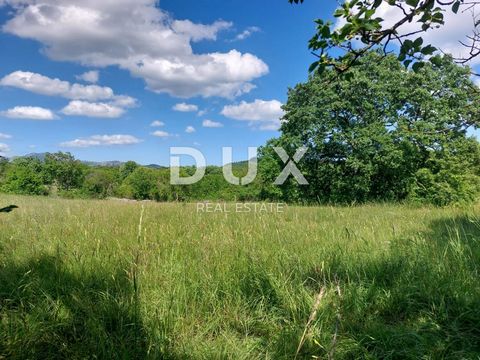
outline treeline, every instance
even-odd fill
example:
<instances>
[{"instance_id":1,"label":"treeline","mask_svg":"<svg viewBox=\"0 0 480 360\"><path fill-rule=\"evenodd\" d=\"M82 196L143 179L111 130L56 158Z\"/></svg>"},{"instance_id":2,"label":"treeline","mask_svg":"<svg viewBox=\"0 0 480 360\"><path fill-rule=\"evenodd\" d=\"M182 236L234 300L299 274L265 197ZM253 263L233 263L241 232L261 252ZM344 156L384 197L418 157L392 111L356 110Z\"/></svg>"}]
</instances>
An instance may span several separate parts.
<instances>
[{"instance_id":1,"label":"treeline","mask_svg":"<svg viewBox=\"0 0 480 360\"><path fill-rule=\"evenodd\" d=\"M258 177L248 186L233 186L224 179L221 167L208 166L204 179L192 186L170 186L170 169L149 169L128 161L120 167L89 167L65 153L48 154L43 162L34 158L19 158L9 162L5 158L0 164L0 191L12 193L41 195L56 194L72 197L119 197L141 200L148 199L160 201L233 200L276 200L294 203L346 204L372 202L418 202L442 205L477 201L480 193L480 145L473 131L480 127L480 88L472 82L470 68L457 66L448 55L435 64L428 64L416 72L408 70L393 56L384 57L373 51L362 59L362 63L349 71L349 76L340 76L334 71L327 71L321 75L312 75L308 81L289 90L280 137L269 141L259 152ZM286 165L273 148L282 146L292 158L300 146L307 149L306 155L295 163L310 184L302 187L291 177L281 187L273 184ZM247 173L247 163L234 165L234 174L240 178ZM184 175L192 174L195 169L186 167L181 169Z\"/></svg>"},{"instance_id":2,"label":"treeline","mask_svg":"<svg viewBox=\"0 0 480 360\"><path fill-rule=\"evenodd\" d=\"M53 154L47 153L44 159L33 157L21 157L9 161L5 158L0 159L0 191L7 193L30 195L53 195L71 198L103 198L114 197L138 200L173 201L217 200L235 201L260 200L260 182L245 186L234 186L225 181L221 167L211 166L206 167L205 177L197 183L192 185L170 185L170 168L154 169L142 166L132 161L127 162L120 166L90 166L74 158L71 154L59 152ZM247 173L246 162L233 165L234 175L241 176ZM181 172L182 177L192 175L196 169L192 167L182 167Z\"/></svg>"}]
</instances>

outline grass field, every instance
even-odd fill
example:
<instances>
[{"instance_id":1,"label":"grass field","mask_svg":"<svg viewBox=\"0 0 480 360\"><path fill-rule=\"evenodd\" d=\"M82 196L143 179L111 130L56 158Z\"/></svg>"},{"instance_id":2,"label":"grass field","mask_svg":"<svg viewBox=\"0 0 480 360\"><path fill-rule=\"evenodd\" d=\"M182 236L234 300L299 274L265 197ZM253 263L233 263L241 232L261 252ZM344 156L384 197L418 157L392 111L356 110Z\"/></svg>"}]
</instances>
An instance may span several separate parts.
<instances>
[{"instance_id":1,"label":"grass field","mask_svg":"<svg viewBox=\"0 0 480 360\"><path fill-rule=\"evenodd\" d=\"M0 358L11 359L97 358L214 359L291 359L331 358L340 359L441 359L478 359L480 354L480 207L439 209L388 205L353 207L287 207L283 213L214 213L197 214L195 204L142 204L118 201L85 201L0 195L0 207L13 204L20 207L11 213L0 213Z\"/></svg>"}]
</instances>

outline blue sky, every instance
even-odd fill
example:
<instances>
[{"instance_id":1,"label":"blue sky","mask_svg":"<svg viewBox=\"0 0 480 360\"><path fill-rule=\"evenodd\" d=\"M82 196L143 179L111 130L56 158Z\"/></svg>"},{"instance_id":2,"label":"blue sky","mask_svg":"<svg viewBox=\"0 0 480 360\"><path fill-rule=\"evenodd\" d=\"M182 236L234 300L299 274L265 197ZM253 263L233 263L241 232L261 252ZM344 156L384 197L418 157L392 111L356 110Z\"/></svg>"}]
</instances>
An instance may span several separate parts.
<instances>
[{"instance_id":1,"label":"blue sky","mask_svg":"<svg viewBox=\"0 0 480 360\"><path fill-rule=\"evenodd\" d=\"M192 146L202 150L209 164L221 164L221 146L233 146L236 160L246 159L248 146L259 146L277 135L281 103L285 102L288 88L306 79L308 66L314 60L307 48L307 43L314 31L314 17L326 18L333 12L336 1L307 1L303 6L292 6L285 0L243 1L237 0L162 0L155 6L155 0L0 0L0 140L0 151L9 156L38 152L68 151L83 160L134 160L143 164L168 164L170 146Z\"/></svg>"},{"instance_id":2,"label":"blue sky","mask_svg":"<svg viewBox=\"0 0 480 360\"><path fill-rule=\"evenodd\" d=\"M136 106L125 108L121 116L112 118L69 115L61 111L72 101L82 101L59 91L53 95L34 92L24 88L10 85L0 87L0 133L7 134L12 138L0 140L10 147L9 156L38 152L69 151L82 160L133 160L143 163L168 164L170 146L193 146L199 148L211 164L221 164L221 146L233 146L236 159L245 159L248 146L260 146L268 139L278 135L275 122L268 118L278 113L277 104L285 101L288 87L306 79L308 66L313 60L306 47L307 42L314 30L313 16L330 13L332 9L314 0L303 6L292 6L286 1L267 1L257 2L208 0L194 1L162 0L159 9L169 22L188 19L191 23L210 25L220 21L229 22L215 34L216 39L203 39L199 41L184 41L190 44L195 54L228 53L233 50L243 54L250 54L267 67L242 78L243 82L253 84L255 88L238 96L215 90L213 95L201 84L197 93L192 94L155 92L148 88L145 78L115 64L115 60L107 60L104 65L82 59L94 49L86 47L85 54L80 52L71 59L67 56L49 53L47 49L61 40L52 40L49 34L37 37L38 28L29 29L28 19L0 33L0 78L20 71L6 83L16 85L19 81L32 81L29 73L85 86L110 87L116 95L125 95L137 99ZM255 110L255 100L262 100L266 119L250 120L238 120L222 115L223 107L239 105L243 101L254 106L246 109ZM132 139L126 138L126 145L97 145L95 141L67 145L76 139L85 140L98 135L131 135L140 141L135 144L128 144ZM6 116L5 112L16 107L39 107L50 110L56 115L54 120L17 119L33 115L23 108ZM10 6L0 8L0 23L4 26L18 15ZM75 77L91 70L98 71L99 79L95 84L80 80ZM196 111L184 112L172 110L176 104L187 104ZM80 29L71 29L72 41L84 42ZM212 83L224 81L214 73ZM154 120L165 124L159 127L150 126ZM142 0L129 3L145 3L147 7L152 2ZM98 103L107 100L91 98L91 102ZM196 130L191 133L185 132L189 125ZM230 108L230 113L237 113L242 109ZM153 136L154 131L161 135L168 133L167 137ZM243 62L238 67L249 67L248 61ZM203 127L204 120L209 120L206 125L223 127ZM168 85L176 91L177 83ZM231 66L235 67L238 60L233 59ZM107 5L97 12L108 11ZM51 84L39 82L48 88ZM123 39L116 39L121 45ZM58 30L52 26L51 32ZM162 53L158 57L169 56Z\"/></svg>"}]
</instances>

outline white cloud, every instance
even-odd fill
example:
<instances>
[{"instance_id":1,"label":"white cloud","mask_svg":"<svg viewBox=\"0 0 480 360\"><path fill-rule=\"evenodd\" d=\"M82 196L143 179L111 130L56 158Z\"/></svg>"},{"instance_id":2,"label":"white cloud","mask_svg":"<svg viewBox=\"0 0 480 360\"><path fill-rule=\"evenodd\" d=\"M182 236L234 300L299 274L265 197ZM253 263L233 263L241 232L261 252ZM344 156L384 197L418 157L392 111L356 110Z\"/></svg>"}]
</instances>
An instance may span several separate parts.
<instances>
[{"instance_id":1,"label":"white cloud","mask_svg":"<svg viewBox=\"0 0 480 360\"><path fill-rule=\"evenodd\" d=\"M156 131L152 133L151 134L151 135L162 138L166 138L171 136L172 135L165 131Z\"/></svg>"},{"instance_id":2,"label":"white cloud","mask_svg":"<svg viewBox=\"0 0 480 360\"><path fill-rule=\"evenodd\" d=\"M71 116L81 116L101 118L117 118L123 115L125 111L124 109L110 104L104 103L93 103L84 101L74 100L61 110L63 114Z\"/></svg>"},{"instance_id":3,"label":"white cloud","mask_svg":"<svg viewBox=\"0 0 480 360\"><path fill-rule=\"evenodd\" d=\"M200 117L205 115L205 113L206 115L208 111L205 109L203 110L198 111L197 116L201 116Z\"/></svg>"},{"instance_id":4,"label":"white cloud","mask_svg":"<svg viewBox=\"0 0 480 360\"><path fill-rule=\"evenodd\" d=\"M186 133L192 133L196 132L195 128L192 126L187 126L187 128L185 130Z\"/></svg>"},{"instance_id":5,"label":"white cloud","mask_svg":"<svg viewBox=\"0 0 480 360\"><path fill-rule=\"evenodd\" d=\"M172 109L176 111L183 112L193 112L198 111L198 106L191 104L183 103L179 103L175 105L174 105Z\"/></svg>"},{"instance_id":6,"label":"white cloud","mask_svg":"<svg viewBox=\"0 0 480 360\"><path fill-rule=\"evenodd\" d=\"M229 118L242 121L249 121L251 126L258 128L258 129L267 131L274 130L278 130L281 124L280 119L283 117L284 113L281 102L277 100L268 101L256 99L254 102L248 103L244 101L237 105L229 105L224 107L221 114Z\"/></svg>"},{"instance_id":7,"label":"white cloud","mask_svg":"<svg viewBox=\"0 0 480 360\"><path fill-rule=\"evenodd\" d=\"M58 96L73 100L61 111L67 115L81 115L95 117L119 117L125 112L124 108L130 108L137 105L137 100L132 97L124 95L115 95L112 89L108 87L102 87L95 85L72 84L67 81L63 81L57 78L53 79L36 73L20 71L16 71L0 79L0 85L15 87L35 93L50 96ZM103 101L100 103L93 103L97 101Z\"/></svg>"},{"instance_id":8,"label":"white cloud","mask_svg":"<svg viewBox=\"0 0 480 360\"><path fill-rule=\"evenodd\" d=\"M208 128L219 128L223 127L223 124L219 122L217 122L210 120L207 119L203 121L202 126Z\"/></svg>"},{"instance_id":9,"label":"white cloud","mask_svg":"<svg viewBox=\"0 0 480 360\"><path fill-rule=\"evenodd\" d=\"M275 121L280 119L285 114L281 107L282 103L277 100L266 101L257 99L254 102L248 103L244 101L237 105L229 105L224 107L221 114L225 116L236 120L255 121Z\"/></svg>"},{"instance_id":10,"label":"white cloud","mask_svg":"<svg viewBox=\"0 0 480 360\"><path fill-rule=\"evenodd\" d=\"M212 24L213 25L196 24L188 20L177 20L172 22L172 29L177 33L186 35L190 37L192 41L197 42L203 40L216 40L218 32L228 29L232 27L233 23L224 21L217 21Z\"/></svg>"},{"instance_id":11,"label":"white cloud","mask_svg":"<svg viewBox=\"0 0 480 360\"><path fill-rule=\"evenodd\" d=\"M93 70L92 71L88 71L80 75L78 75L75 77L79 80L91 83L97 83L99 80L99 71Z\"/></svg>"},{"instance_id":12,"label":"white cloud","mask_svg":"<svg viewBox=\"0 0 480 360\"><path fill-rule=\"evenodd\" d=\"M81 138L70 141L64 142L59 145L62 147L67 147L82 148L98 146L109 146L130 145L137 144L143 141L131 135L94 135L87 138Z\"/></svg>"},{"instance_id":13,"label":"white cloud","mask_svg":"<svg viewBox=\"0 0 480 360\"><path fill-rule=\"evenodd\" d=\"M1 112L0 115L8 118L15 119L20 119L41 120L52 120L57 119L55 115L51 110L40 107L26 106L18 106L11 109Z\"/></svg>"},{"instance_id":14,"label":"white cloud","mask_svg":"<svg viewBox=\"0 0 480 360\"><path fill-rule=\"evenodd\" d=\"M138 105L137 99L134 98L129 96L123 95L118 95L120 96L115 96L109 103L109 104L120 107L125 108L130 108L134 107Z\"/></svg>"},{"instance_id":15,"label":"white cloud","mask_svg":"<svg viewBox=\"0 0 480 360\"><path fill-rule=\"evenodd\" d=\"M11 135L3 133L0 133L0 139L11 139L12 137Z\"/></svg>"},{"instance_id":16,"label":"white cloud","mask_svg":"<svg viewBox=\"0 0 480 360\"><path fill-rule=\"evenodd\" d=\"M0 155L4 155L10 151L10 149L9 145L2 143L0 143Z\"/></svg>"},{"instance_id":17,"label":"white cloud","mask_svg":"<svg viewBox=\"0 0 480 360\"><path fill-rule=\"evenodd\" d=\"M102 87L94 85L71 84L67 81L63 81L57 78L53 79L36 73L20 71L16 71L0 79L0 85L15 87L35 93L43 95L64 97L68 99L96 101L97 100L111 99L114 97L114 93L112 89L108 87Z\"/></svg>"},{"instance_id":18,"label":"white cloud","mask_svg":"<svg viewBox=\"0 0 480 360\"><path fill-rule=\"evenodd\" d=\"M155 121L154 121L149 125L152 127L162 127L166 124L164 122L157 120Z\"/></svg>"},{"instance_id":19,"label":"white cloud","mask_svg":"<svg viewBox=\"0 0 480 360\"><path fill-rule=\"evenodd\" d=\"M242 32L237 35L233 41L239 41L244 40L250 37L255 33L260 32L261 30L260 28L255 26L250 26L252 27L249 27Z\"/></svg>"},{"instance_id":20,"label":"white cloud","mask_svg":"<svg viewBox=\"0 0 480 360\"><path fill-rule=\"evenodd\" d=\"M117 66L128 71L134 76L144 79L149 90L185 98L199 96L208 97L217 96L229 98L248 92L254 88L252 81L268 73L268 66L256 56L247 53L243 54L235 50L225 53L218 52L198 54L193 51L191 43L198 40L216 39L218 32L231 26L229 22L219 21L209 25L195 24L188 20L176 21L166 12L159 8L157 0L61 0L9 0L3 0L6 4L21 5L13 7L11 18L3 25L3 31L24 38L33 39L42 43L44 53L52 59L62 61L72 61L87 66Z\"/></svg>"}]
</instances>

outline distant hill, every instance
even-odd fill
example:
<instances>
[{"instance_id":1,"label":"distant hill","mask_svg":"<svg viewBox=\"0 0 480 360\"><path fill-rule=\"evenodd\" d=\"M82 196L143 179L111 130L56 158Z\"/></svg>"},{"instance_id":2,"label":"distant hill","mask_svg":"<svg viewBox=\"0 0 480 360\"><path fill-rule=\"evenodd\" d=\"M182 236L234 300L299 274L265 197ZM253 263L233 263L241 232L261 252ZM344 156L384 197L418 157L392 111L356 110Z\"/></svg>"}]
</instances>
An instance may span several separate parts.
<instances>
[{"instance_id":1,"label":"distant hill","mask_svg":"<svg viewBox=\"0 0 480 360\"><path fill-rule=\"evenodd\" d=\"M119 167L123 165L124 163L125 162L117 161L106 161L102 162L86 161L80 161L83 163L89 166L96 167Z\"/></svg>"},{"instance_id":2,"label":"distant hill","mask_svg":"<svg viewBox=\"0 0 480 360\"><path fill-rule=\"evenodd\" d=\"M99 162L91 161L87 161L79 160L83 163L88 166L95 167L119 167L126 163L125 162L113 160L114 161L103 161ZM32 158L37 159L43 162L45 160L47 153L30 153L23 156L19 156L11 158L13 159L18 158ZM167 168L163 166L155 164L150 164L146 165L141 165L146 167L148 168L157 169Z\"/></svg>"},{"instance_id":3,"label":"distant hill","mask_svg":"<svg viewBox=\"0 0 480 360\"><path fill-rule=\"evenodd\" d=\"M121 167L125 162L115 160L109 161L102 161L98 162L94 161L89 161L79 160L84 164L91 167ZM45 160L47 153L30 153L23 156L19 156L13 157L7 160L12 160L16 158L33 158L43 162ZM152 169L167 169L170 167L156 164L152 164L144 165L138 164L141 166ZM243 161L234 162L231 164L235 167L246 167L248 164L248 159Z\"/></svg>"}]
</instances>

